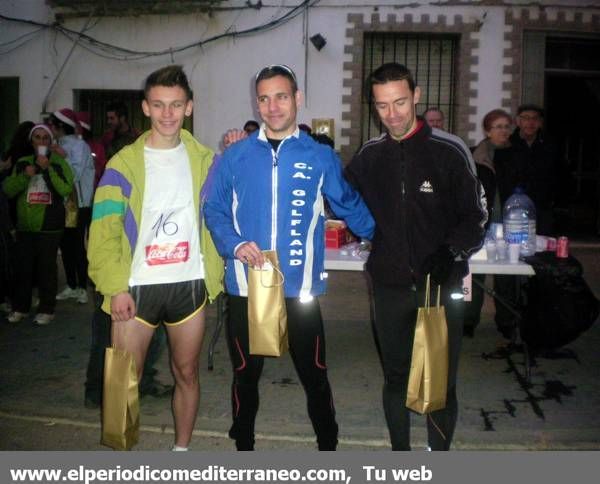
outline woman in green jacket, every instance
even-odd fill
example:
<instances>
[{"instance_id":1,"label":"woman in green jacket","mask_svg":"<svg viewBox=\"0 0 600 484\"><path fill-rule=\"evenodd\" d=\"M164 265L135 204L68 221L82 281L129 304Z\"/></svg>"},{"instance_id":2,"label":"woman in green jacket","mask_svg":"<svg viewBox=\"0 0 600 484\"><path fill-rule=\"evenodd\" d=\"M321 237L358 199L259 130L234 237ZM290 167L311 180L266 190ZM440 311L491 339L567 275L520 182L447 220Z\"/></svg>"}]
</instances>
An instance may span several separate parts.
<instances>
[{"instance_id":1,"label":"woman in green jacket","mask_svg":"<svg viewBox=\"0 0 600 484\"><path fill-rule=\"evenodd\" d=\"M33 126L29 136L34 154L20 159L16 164L11 175L3 182L3 189L8 197L17 199L17 232L15 250L15 292L12 311L7 318L10 323L17 323L26 317L30 309L31 302L32 282L36 281L40 300L34 322L39 325L49 324L54 318L57 287L57 252L65 221L64 198L73 190L73 174L66 160L54 153L49 153L49 147L52 141L52 133L49 127L43 124Z\"/></svg>"}]
</instances>

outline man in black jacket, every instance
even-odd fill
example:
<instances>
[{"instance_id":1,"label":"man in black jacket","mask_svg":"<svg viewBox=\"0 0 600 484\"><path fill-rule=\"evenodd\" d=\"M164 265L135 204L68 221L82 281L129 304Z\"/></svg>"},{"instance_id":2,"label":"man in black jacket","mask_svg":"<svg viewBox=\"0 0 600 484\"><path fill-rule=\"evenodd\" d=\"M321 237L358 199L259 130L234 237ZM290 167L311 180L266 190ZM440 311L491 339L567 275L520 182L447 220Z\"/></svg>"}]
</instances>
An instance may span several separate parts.
<instances>
[{"instance_id":1,"label":"man in black jacket","mask_svg":"<svg viewBox=\"0 0 600 484\"><path fill-rule=\"evenodd\" d=\"M526 160L527 170L527 175L526 187L527 193L535 204L537 224L537 233L545 235L554 235L554 216L553 212L556 196L559 191L560 156L556 145L546 138L543 132L544 110L539 106L532 104L525 104L518 107L516 119L517 127L511 136L510 141L513 147L522 153Z\"/></svg>"},{"instance_id":2,"label":"man in black jacket","mask_svg":"<svg viewBox=\"0 0 600 484\"><path fill-rule=\"evenodd\" d=\"M462 305L450 298L460 287L460 281L468 271L466 259L482 245L486 214L480 185L474 173L474 165L469 151L458 137L439 130L433 130L422 120L416 117L415 107L421 94L407 67L391 62L381 66L369 76L369 89L378 115L388 132L365 143L347 168L347 176L361 193L376 221L376 228L367 268L372 280L375 314L375 329L384 373L383 404L393 450L410 450L410 416L405 405L414 333L418 306L423 305L425 278L430 273L433 284L442 286L442 296L448 319L449 364L447 408L429 414L427 420L429 447L433 450L449 450L457 418L456 377L462 332Z\"/></svg>"}]
</instances>

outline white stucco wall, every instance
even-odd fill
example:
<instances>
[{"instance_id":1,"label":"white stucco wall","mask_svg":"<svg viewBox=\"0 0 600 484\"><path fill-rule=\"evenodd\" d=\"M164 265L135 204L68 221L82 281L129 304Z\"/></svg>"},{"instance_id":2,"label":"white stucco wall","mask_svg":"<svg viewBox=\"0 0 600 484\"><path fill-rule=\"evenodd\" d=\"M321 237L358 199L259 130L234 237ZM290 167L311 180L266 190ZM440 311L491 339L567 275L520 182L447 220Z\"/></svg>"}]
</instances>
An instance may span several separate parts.
<instances>
[{"instance_id":1,"label":"white stucco wall","mask_svg":"<svg viewBox=\"0 0 600 484\"><path fill-rule=\"evenodd\" d=\"M2 20L0 24L0 77L19 77L20 84L19 95L21 121L39 119L40 106L39 93L43 92L47 82L46 78L48 56L46 34L35 35L32 40L20 45L21 41L5 45L5 43L12 41L27 33L38 29L31 26L26 26ZM0 14L12 17L25 18L40 22L47 22L48 16L50 12L42 1L36 0L0 0Z\"/></svg>"},{"instance_id":2,"label":"white stucco wall","mask_svg":"<svg viewBox=\"0 0 600 484\"><path fill-rule=\"evenodd\" d=\"M502 82L511 80L509 76L504 75L502 71L505 61L503 54L507 43L504 39L504 32L509 27L505 25L505 9L500 7L492 7L481 11L481 17L486 14L479 32L472 34L474 38L479 40L481 46L473 53L479 57L479 64L471 67L471 72L478 72L478 82L471 82L471 89L477 90L477 114L471 115L469 120L477 126L476 132L469 135L472 139L480 140L484 137L481 126L481 122L484 115L493 109L501 108L501 98L508 93L502 92Z\"/></svg>"},{"instance_id":3,"label":"white stucco wall","mask_svg":"<svg viewBox=\"0 0 600 484\"><path fill-rule=\"evenodd\" d=\"M348 13L362 13L369 17L376 7L383 19L391 12L401 17L406 11L396 2L377 2L370 0L324 0L309 11L308 36L320 32L327 40L327 44L319 53L309 43L306 64L302 14L280 27L252 36L223 39L200 48L193 48L183 53L126 62L102 58L79 47L75 49L48 98L46 109L50 111L73 104L73 89L138 89L146 75L155 69L172 62L183 64L192 84L195 97L194 127L196 138L215 149L223 132L230 127L240 127L247 119L254 118L252 92L252 77L261 66L273 63L285 63L295 68L301 89L306 90L306 102L299 114L299 121L309 124L313 117L335 118L337 147L345 140L340 139L342 103L343 62L351 58L344 54ZM238 32L265 23L287 12L286 8L265 7L260 10L245 10L217 13L211 18L200 14L153 16L120 19L108 17L92 20L86 34L103 41L135 50L156 51L189 44L231 30ZM21 119L38 120L49 89L71 48L72 42L48 29L20 48L7 53L6 42L36 28L31 26L0 21L0 75L21 77ZM410 8L416 22L421 14L429 14L433 21L439 15L448 16L461 15L480 18L487 12L480 31L473 35L480 40L480 64L471 68L479 73L479 80L472 83L471 88L477 91L477 114L471 116L471 121L479 125L482 116L489 110L500 106L504 78L502 74L504 39L504 7L472 6L440 6L422 0L419 8ZM53 17L44 0L0 0L0 14L51 23ZM76 19L65 22L67 27L79 31L89 19ZM479 129L468 136L478 140L482 136ZM299 1L286 1L285 5L297 5ZM361 7L343 7L355 3Z\"/></svg>"}]
</instances>

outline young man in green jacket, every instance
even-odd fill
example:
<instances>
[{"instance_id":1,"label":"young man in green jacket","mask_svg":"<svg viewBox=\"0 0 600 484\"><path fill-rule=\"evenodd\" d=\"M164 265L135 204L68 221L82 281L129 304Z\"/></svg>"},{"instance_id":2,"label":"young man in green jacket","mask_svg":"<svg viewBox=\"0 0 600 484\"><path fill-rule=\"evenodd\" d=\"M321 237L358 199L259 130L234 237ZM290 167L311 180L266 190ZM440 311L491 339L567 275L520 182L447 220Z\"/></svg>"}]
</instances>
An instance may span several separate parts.
<instances>
[{"instance_id":1,"label":"young man in green jacket","mask_svg":"<svg viewBox=\"0 0 600 484\"><path fill-rule=\"evenodd\" d=\"M207 300L214 300L221 290L223 267L209 234L202 222L201 191L214 155L212 151L199 144L182 126L185 117L191 115L193 106L187 77L180 66L169 66L154 72L146 80L142 109L151 122L151 130L141 135L136 142L119 151L109 162L95 194L88 251L90 276L104 299L102 308L113 318L113 345L133 354L139 379L148 347L155 329L162 322L166 325L171 353L171 365L175 380L173 407L175 423L175 444L172 450L187 450L196 418L199 400L198 360L205 329L204 307Z\"/></svg>"}]
</instances>

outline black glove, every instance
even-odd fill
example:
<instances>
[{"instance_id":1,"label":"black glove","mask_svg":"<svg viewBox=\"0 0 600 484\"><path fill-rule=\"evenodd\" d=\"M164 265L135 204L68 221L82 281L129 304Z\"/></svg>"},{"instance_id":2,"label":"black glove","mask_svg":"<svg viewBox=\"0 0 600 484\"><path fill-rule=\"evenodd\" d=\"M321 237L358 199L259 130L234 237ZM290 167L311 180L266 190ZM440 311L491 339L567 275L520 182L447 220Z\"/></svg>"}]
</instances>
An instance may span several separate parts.
<instances>
[{"instance_id":1,"label":"black glove","mask_svg":"<svg viewBox=\"0 0 600 484\"><path fill-rule=\"evenodd\" d=\"M426 257L422 265L421 271L425 275L430 274L431 278L431 283L435 285L441 285L446 283L452 272L455 258L454 254L450 249L448 245L444 245L439 247L436 251Z\"/></svg>"}]
</instances>

